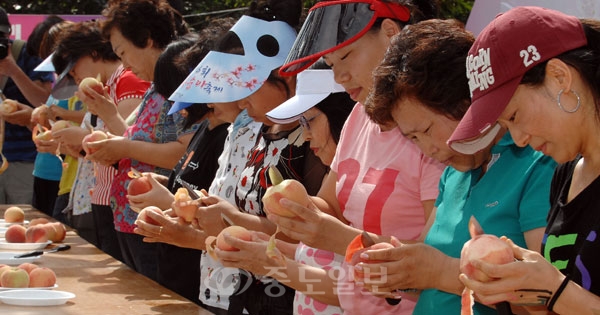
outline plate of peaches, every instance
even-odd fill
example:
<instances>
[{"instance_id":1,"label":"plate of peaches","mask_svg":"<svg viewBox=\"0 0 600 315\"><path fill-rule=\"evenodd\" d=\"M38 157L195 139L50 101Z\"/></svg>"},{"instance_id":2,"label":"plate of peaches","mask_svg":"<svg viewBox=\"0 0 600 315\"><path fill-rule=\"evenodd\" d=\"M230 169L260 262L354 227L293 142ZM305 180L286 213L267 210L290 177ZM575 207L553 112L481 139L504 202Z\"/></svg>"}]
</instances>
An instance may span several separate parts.
<instances>
[{"instance_id":1,"label":"plate of peaches","mask_svg":"<svg viewBox=\"0 0 600 315\"><path fill-rule=\"evenodd\" d=\"M56 275L54 271L50 268L44 267L39 267L38 265L30 263L23 263L17 267L4 266L0 268L0 291L17 290L52 290L58 287Z\"/></svg>"}]
</instances>

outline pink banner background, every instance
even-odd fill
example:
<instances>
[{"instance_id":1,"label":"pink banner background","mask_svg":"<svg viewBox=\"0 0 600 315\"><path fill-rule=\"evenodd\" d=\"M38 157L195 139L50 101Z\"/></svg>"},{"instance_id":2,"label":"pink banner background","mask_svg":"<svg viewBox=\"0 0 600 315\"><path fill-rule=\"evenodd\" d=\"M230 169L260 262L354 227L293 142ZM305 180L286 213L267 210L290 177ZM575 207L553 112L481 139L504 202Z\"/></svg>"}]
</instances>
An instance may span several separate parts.
<instances>
[{"instance_id":1,"label":"pink banner background","mask_svg":"<svg viewBox=\"0 0 600 315\"><path fill-rule=\"evenodd\" d=\"M27 40L27 39L36 25L45 19L48 15L19 14L9 14L8 17L12 25L12 29L10 39L16 39ZM101 18L101 15L58 15L66 20L68 20L76 22Z\"/></svg>"}]
</instances>

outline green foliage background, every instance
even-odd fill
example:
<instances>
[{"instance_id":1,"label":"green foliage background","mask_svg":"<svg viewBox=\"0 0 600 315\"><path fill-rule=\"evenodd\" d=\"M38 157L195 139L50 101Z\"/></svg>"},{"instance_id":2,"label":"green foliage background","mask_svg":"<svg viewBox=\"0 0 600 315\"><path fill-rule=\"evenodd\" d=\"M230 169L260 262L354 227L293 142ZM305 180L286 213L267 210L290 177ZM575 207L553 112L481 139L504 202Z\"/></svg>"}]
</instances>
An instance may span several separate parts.
<instances>
[{"instance_id":1,"label":"green foliage background","mask_svg":"<svg viewBox=\"0 0 600 315\"><path fill-rule=\"evenodd\" d=\"M100 14L105 5L108 0L62 0L58 1L52 0L12 0L10 1L0 1L0 5L9 13L24 14ZM198 27L212 18L227 16L238 16L240 11L231 11L231 9L242 8L249 4L252 0L175 0L181 2L184 8L182 13L190 25ZM474 0L439 0L443 18L455 18L466 23L470 11L473 5ZM303 0L305 8L309 8L317 1L313 0Z\"/></svg>"}]
</instances>

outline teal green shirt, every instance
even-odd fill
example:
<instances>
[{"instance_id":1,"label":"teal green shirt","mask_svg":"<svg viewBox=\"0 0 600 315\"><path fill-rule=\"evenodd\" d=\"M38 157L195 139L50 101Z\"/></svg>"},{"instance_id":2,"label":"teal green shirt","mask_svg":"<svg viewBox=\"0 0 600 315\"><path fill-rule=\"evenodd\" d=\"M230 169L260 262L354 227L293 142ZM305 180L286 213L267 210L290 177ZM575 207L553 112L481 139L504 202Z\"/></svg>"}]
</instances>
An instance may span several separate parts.
<instances>
[{"instance_id":1,"label":"teal green shirt","mask_svg":"<svg viewBox=\"0 0 600 315\"><path fill-rule=\"evenodd\" d=\"M62 164L60 160L53 154L45 152L37 154L34 164L33 176L47 180L56 181L60 181L61 176L62 172ZM61 107L68 110L68 100L54 100L50 95L47 103L48 105ZM56 101L56 105L52 105L55 103Z\"/></svg>"},{"instance_id":2,"label":"teal green shirt","mask_svg":"<svg viewBox=\"0 0 600 315\"><path fill-rule=\"evenodd\" d=\"M521 247L527 247L523 233L530 230L546 226L546 218L550 207L549 198L550 183L556 164L551 158L533 150L529 146L522 148L515 145L508 131L505 136L492 148L488 171L480 179L481 169L464 172L460 172L450 167L445 168L439 183L440 193L436 202L437 211L435 220L425 239L425 243L437 248L449 256L459 258L464 243L469 240L468 223L471 216L475 217L481 225L485 233L508 237ZM421 293L413 314L460 314L461 304L460 296L428 288ZM474 308L474 314L497 314L496 310L477 303Z\"/></svg>"}]
</instances>

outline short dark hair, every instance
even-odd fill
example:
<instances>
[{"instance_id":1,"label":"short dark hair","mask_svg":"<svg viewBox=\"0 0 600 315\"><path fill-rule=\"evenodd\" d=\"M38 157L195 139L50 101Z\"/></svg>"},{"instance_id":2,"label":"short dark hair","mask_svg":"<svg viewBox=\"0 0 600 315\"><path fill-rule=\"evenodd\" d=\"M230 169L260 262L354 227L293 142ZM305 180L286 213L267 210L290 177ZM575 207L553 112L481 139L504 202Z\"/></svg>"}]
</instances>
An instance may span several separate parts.
<instances>
[{"instance_id":1,"label":"short dark hair","mask_svg":"<svg viewBox=\"0 0 600 315\"><path fill-rule=\"evenodd\" d=\"M189 30L180 13L171 7L167 1L163 0L123 0L121 1L111 1L108 6L103 12L105 19L103 25L103 31L106 37L110 39L110 31L115 28L118 29L125 38L133 43L137 48L145 48L149 39L152 39L155 47L162 50L172 41L181 36L187 34Z\"/></svg>"},{"instance_id":2,"label":"short dark hair","mask_svg":"<svg viewBox=\"0 0 600 315\"><path fill-rule=\"evenodd\" d=\"M98 22L94 21L85 21L74 24L63 30L59 36L53 57L53 63L57 72L61 73L70 62L75 62L81 58L88 56L95 60L118 61L119 59L112 49L111 43L103 36Z\"/></svg>"},{"instance_id":3,"label":"short dark hair","mask_svg":"<svg viewBox=\"0 0 600 315\"><path fill-rule=\"evenodd\" d=\"M456 20L442 20L434 19L420 22L406 27L398 34L394 36L382 62L373 72L374 86L365 103L365 109L373 121L380 124L393 123L392 111L397 105L399 99L408 97L417 99L434 112L443 114L455 120L461 120L470 105L470 95L466 73L465 62L469 50L474 41L474 36L463 28L462 23Z\"/></svg>"}]
</instances>

